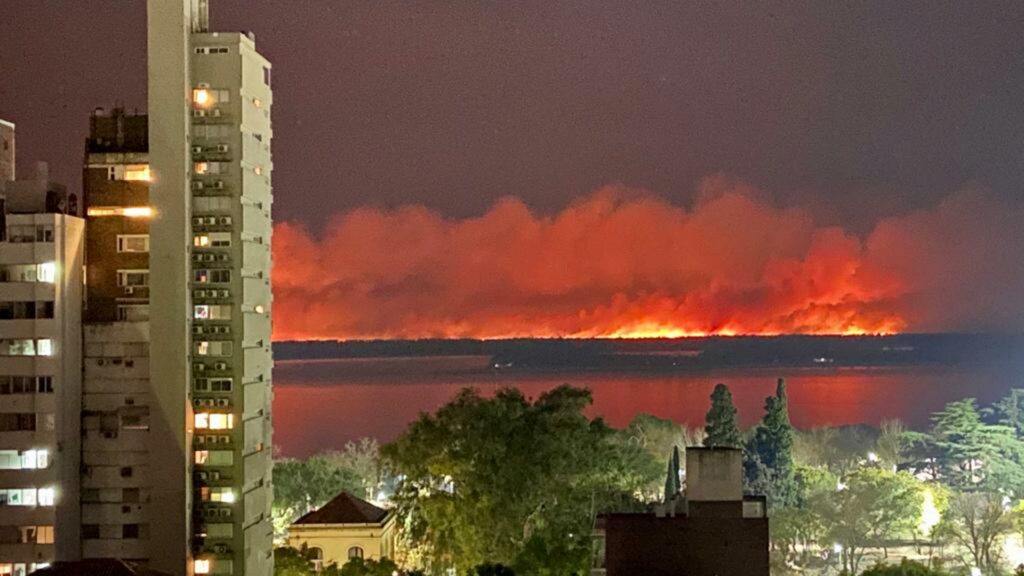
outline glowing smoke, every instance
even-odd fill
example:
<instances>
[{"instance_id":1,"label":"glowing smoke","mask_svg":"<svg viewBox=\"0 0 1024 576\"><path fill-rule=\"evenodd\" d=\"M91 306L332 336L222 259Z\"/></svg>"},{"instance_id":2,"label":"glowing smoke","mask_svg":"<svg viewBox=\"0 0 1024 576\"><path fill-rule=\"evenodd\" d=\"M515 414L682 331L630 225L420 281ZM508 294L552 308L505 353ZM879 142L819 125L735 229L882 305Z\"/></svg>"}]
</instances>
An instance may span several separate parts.
<instances>
[{"instance_id":1,"label":"glowing smoke","mask_svg":"<svg viewBox=\"0 0 1024 576\"><path fill-rule=\"evenodd\" d=\"M276 225L274 241L275 339L343 338L676 336L692 334L861 333L955 330L1020 330L1024 325L1024 233L1019 232L1022 210L1000 205L980 193L959 193L933 209L881 221L864 239L840 228L817 226L806 211L773 207L751 189L719 178L703 183L699 201L689 210L643 192L617 187L604 188L549 217L536 214L515 197L501 200L481 217L455 220L417 205L390 210L359 209L337 216L318 239L293 222Z\"/></svg>"}]
</instances>

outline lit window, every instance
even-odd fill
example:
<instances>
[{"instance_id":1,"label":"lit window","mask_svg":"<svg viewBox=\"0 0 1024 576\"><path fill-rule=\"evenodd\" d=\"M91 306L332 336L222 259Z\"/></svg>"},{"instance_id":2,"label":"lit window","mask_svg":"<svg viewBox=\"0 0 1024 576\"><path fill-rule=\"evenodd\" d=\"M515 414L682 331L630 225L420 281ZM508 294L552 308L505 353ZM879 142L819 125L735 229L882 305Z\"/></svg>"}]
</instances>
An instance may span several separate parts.
<instances>
[{"instance_id":1,"label":"lit window","mask_svg":"<svg viewBox=\"0 0 1024 576\"><path fill-rule=\"evenodd\" d=\"M194 235L194 246L199 247L207 247L210 243L210 239L208 235L202 234L204 235Z\"/></svg>"},{"instance_id":2,"label":"lit window","mask_svg":"<svg viewBox=\"0 0 1024 576\"><path fill-rule=\"evenodd\" d=\"M211 414L210 419L210 429L218 430L219 429L233 429L233 414Z\"/></svg>"},{"instance_id":3,"label":"lit window","mask_svg":"<svg viewBox=\"0 0 1024 576\"><path fill-rule=\"evenodd\" d=\"M53 506L55 499L55 488L43 488L38 490L38 504L41 506Z\"/></svg>"},{"instance_id":4,"label":"lit window","mask_svg":"<svg viewBox=\"0 0 1024 576\"><path fill-rule=\"evenodd\" d=\"M55 283L56 264L53 262L48 262L37 265L36 275L37 281L42 282L51 283Z\"/></svg>"},{"instance_id":5,"label":"lit window","mask_svg":"<svg viewBox=\"0 0 1024 576\"><path fill-rule=\"evenodd\" d=\"M209 574L210 572L211 563L209 559L194 559L194 574Z\"/></svg>"},{"instance_id":6,"label":"lit window","mask_svg":"<svg viewBox=\"0 0 1024 576\"><path fill-rule=\"evenodd\" d=\"M150 181L150 169L148 165L142 164L137 165L129 165L125 167L124 174L124 180L129 181Z\"/></svg>"},{"instance_id":7,"label":"lit window","mask_svg":"<svg viewBox=\"0 0 1024 576\"><path fill-rule=\"evenodd\" d=\"M199 450L194 452L194 463L198 465L206 464L208 460L209 456L209 451L203 450Z\"/></svg>"},{"instance_id":8,"label":"lit window","mask_svg":"<svg viewBox=\"0 0 1024 576\"><path fill-rule=\"evenodd\" d=\"M211 429L216 430L233 429L234 418L234 414L214 413L196 413L194 416L195 429Z\"/></svg>"},{"instance_id":9,"label":"lit window","mask_svg":"<svg viewBox=\"0 0 1024 576\"><path fill-rule=\"evenodd\" d=\"M153 216L153 211L151 207L145 206L128 207L108 206L101 206L97 207L89 207L86 214L91 217L97 217L120 216L132 218L147 218Z\"/></svg>"},{"instance_id":10,"label":"lit window","mask_svg":"<svg viewBox=\"0 0 1024 576\"><path fill-rule=\"evenodd\" d=\"M211 96L210 91L204 88L193 89L193 101L196 106L201 107L205 107L211 104Z\"/></svg>"},{"instance_id":11,"label":"lit window","mask_svg":"<svg viewBox=\"0 0 1024 576\"><path fill-rule=\"evenodd\" d=\"M37 342L37 356L44 356L48 357L53 355L52 339L39 339Z\"/></svg>"},{"instance_id":12,"label":"lit window","mask_svg":"<svg viewBox=\"0 0 1024 576\"><path fill-rule=\"evenodd\" d=\"M226 487L203 487L200 491L200 496L203 501L229 503L235 503L235 497L233 489Z\"/></svg>"}]
</instances>

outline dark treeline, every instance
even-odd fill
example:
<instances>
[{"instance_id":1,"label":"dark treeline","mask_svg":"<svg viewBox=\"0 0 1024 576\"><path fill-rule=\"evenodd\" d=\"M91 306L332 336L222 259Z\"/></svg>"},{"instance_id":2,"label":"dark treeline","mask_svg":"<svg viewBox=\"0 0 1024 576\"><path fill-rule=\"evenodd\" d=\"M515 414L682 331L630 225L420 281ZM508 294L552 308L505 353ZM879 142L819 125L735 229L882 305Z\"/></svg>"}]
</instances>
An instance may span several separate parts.
<instances>
[{"instance_id":1,"label":"dark treeline","mask_svg":"<svg viewBox=\"0 0 1024 576\"><path fill-rule=\"evenodd\" d=\"M1024 358L1024 335L931 334L927 335L908 335L842 337L836 336L726 337L618 340L598 339L424 340L366 341L279 342L274 345L275 356L281 360L315 359L462 356L491 356L493 370L634 370L698 371L724 368L785 367L893 366L930 364L949 365L972 363L1012 363Z\"/></svg>"}]
</instances>

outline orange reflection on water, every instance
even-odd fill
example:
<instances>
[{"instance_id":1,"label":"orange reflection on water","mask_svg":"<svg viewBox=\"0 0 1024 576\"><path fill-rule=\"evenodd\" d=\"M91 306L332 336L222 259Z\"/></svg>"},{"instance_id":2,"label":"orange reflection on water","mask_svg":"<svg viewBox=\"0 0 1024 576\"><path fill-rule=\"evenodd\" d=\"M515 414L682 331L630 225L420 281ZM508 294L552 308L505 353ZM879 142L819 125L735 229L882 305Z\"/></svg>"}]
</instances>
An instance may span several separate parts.
<instances>
[{"instance_id":1,"label":"orange reflection on water","mask_svg":"<svg viewBox=\"0 0 1024 576\"><path fill-rule=\"evenodd\" d=\"M384 442L393 439L423 411L433 411L445 404L463 387L473 386L490 395L503 386L516 386L531 398L563 383L590 386L595 399L590 414L604 417L612 426L623 427L637 414L645 412L692 426L702 425L714 384L721 382L730 385L743 427L754 425L762 415L764 398L774 392L777 377L787 377L791 418L796 427L866 423L876 425L886 419L899 419L916 428L927 425L928 416L947 402L971 395L983 403L997 399L1013 385L1012 373L998 370L925 368L877 369L804 369L704 374L512 374L487 371L488 357L446 358L280 362L275 369L274 442L287 455L304 455L321 450L340 448L346 441L370 435Z\"/></svg>"}]
</instances>

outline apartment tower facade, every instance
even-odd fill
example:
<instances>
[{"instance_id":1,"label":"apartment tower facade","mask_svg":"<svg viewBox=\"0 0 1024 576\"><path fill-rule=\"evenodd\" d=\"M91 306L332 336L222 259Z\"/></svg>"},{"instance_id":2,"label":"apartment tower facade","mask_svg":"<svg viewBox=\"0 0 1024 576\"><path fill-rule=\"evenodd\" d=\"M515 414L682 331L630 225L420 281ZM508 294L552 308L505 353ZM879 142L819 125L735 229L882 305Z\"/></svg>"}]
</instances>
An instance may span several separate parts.
<instances>
[{"instance_id":1,"label":"apartment tower facade","mask_svg":"<svg viewBox=\"0 0 1024 576\"><path fill-rule=\"evenodd\" d=\"M38 165L32 178L4 181L0 215L0 576L22 576L67 552L65 543L55 541L55 535L65 529L74 534L78 512L78 483L81 392L81 319L83 278L84 222L69 210L72 203L64 188L49 181L46 165ZM13 154L8 163L13 169Z\"/></svg>"},{"instance_id":2,"label":"apartment tower facade","mask_svg":"<svg viewBox=\"0 0 1024 576\"><path fill-rule=\"evenodd\" d=\"M149 460L153 483L151 506L154 517L162 520L151 527L151 567L174 574L225 574L268 576L272 572L271 481L271 292L270 288L271 188L270 63L256 51L252 34L209 32L205 0L148 1L149 36L149 162L151 174L149 324L152 355L149 360L152 395L149 436L160 455Z\"/></svg>"}]
</instances>

